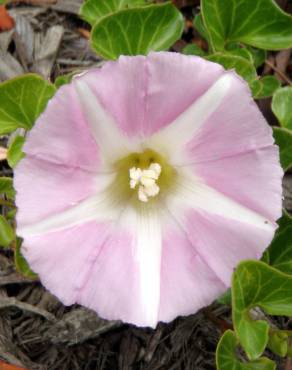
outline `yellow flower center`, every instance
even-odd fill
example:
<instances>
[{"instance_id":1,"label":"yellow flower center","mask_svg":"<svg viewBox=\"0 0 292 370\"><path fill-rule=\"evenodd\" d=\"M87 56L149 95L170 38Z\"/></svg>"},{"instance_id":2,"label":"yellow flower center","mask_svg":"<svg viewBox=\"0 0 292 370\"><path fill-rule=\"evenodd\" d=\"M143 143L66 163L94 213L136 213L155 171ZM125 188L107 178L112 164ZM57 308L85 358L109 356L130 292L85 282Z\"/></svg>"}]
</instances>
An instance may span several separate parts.
<instances>
[{"instance_id":1,"label":"yellow flower center","mask_svg":"<svg viewBox=\"0 0 292 370\"><path fill-rule=\"evenodd\" d=\"M117 176L115 182L115 188L118 189L123 198L132 198L135 203L140 202L146 203L153 200L159 196L174 183L174 179L176 176L176 172L173 167L171 167L163 157L151 149L147 149L140 153L132 153L118 161L115 165L117 172Z\"/></svg>"}]
</instances>

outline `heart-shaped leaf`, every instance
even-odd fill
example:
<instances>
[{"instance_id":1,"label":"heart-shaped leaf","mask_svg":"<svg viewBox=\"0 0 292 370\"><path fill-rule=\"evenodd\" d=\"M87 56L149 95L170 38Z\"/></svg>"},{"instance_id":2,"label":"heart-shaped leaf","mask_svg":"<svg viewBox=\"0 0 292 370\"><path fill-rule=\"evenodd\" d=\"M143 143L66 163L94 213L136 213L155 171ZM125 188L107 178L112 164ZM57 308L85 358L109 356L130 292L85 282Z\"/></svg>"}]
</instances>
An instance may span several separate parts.
<instances>
[{"instance_id":1,"label":"heart-shaped leaf","mask_svg":"<svg viewBox=\"0 0 292 370\"><path fill-rule=\"evenodd\" d=\"M5 82L0 85L0 135L10 133L21 127L28 130L32 127L35 121L46 106L48 101L55 94L55 87L51 84L37 75L32 74L28 74Z\"/></svg>"},{"instance_id":2,"label":"heart-shaped leaf","mask_svg":"<svg viewBox=\"0 0 292 370\"><path fill-rule=\"evenodd\" d=\"M247 0L243 1L231 0L201 0L201 6L202 16L208 33L211 46L213 50L223 50L228 42L233 41L237 41L263 49L272 50L277 50L292 47L292 17L282 11L280 7L272 0Z\"/></svg>"},{"instance_id":3,"label":"heart-shaped leaf","mask_svg":"<svg viewBox=\"0 0 292 370\"><path fill-rule=\"evenodd\" d=\"M224 66L224 68L228 70L233 69L246 80L249 82L253 81L256 77L256 71L254 65L246 58L239 55L237 55L233 53L229 53L225 52L227 53L219 53L211 54L205 58L211 61L216 62Z\"/></svg>"},{"instance_id":4,"label":"heart-shaped leaf","mask_svg":"<svg viewBox=\"0 0 292 370\"><path fill-rule=\"evenodd\" d=\"M259 99L266 98L272 96L275 92L281 85L279 81L273 76L266 76L262 78L254 80L250 85L251 89L252 89L253 95L254 98Z\"/></svg>"},{"instance_id":5,"label":"heart-shaped leaf","mask_svg":"<svg viewBox=\"0 0 292 370\"><path fill-rule=\"evenodd\" d=\"M216 354L216 358L217 370L276 370L276 364L272 361L264 357L251 362L241 362L237 357L236 353L238 342L235 335L233 331L227 330L223 335L220 340L217 347Z\"/></svg>"},{"instance_id":6,"label":"heart-shaped leaf","mask_svg":"<svg viewBox=\"0 0 292 370\"><path fill-rule=\"evenodd\" d=\"M16 243L16 247L14 253L14 258L15 264L17 271L21 273L21 274L30 278L37 278L38 275L33 272L30 268L29 265L24 257L21 252L21 239L17 238Z\"/></svg>"},{"instance_id":7,"label":"heart-shaped leaf","mask_svg":"<svg viewBox=\"0 0 292 370\"><path fill-rule=\"evenodd\" d=\"M4 247L8 247L14 239L15 238L15 234L14 231L6 219L1 215L0 216L0 246Z\"/></svg>"},{"instance_id":8,"label":"heart-shaped leaf","mask_svg":"<svg viewBox=\"0 0 292 370\"><path fill-rule=\"evenodd\" d=\"M14 199L15 193L15 191L13 187L13 182L12 178L6 177L0 177L0 194L5 194L7 198L12 199Z\"/></svg>"},{"instance_id":9,"label":"heart-shaped leaf","mask_svg":"<svg viewBox=\"0 0 292 370\"><path fill-rule=\"evenodd\" d=\"M285 211L282 217L279 222L279 227L272 242L269 247L264 254L263 261L281 271L292 275L292 217L287 213Z\"/></svg>"},{"instance_id":10,"label":"heart-shaped leaf","mask_svg":"<svg viewBox=\"0 0 292 370\"><path fill-rule=\"evenodd\" d=\"M269 324L264 320L253 320L250 315L250 309L259 307L267 313L273 315L277 315L292 316L292 276L285 274L262 262L258 261L245 261L240 263L233 275L232 284L232 311L234 328L239 340L249 359L254 360L261 356L269 340Z\"/></svg>"},{"instance_id":11,"label":"heart-shaped leaf","mask_svg":"<svg viewBox=\"0 0 292 370\"><path fill-rule=\"evenodd\" d=\"M103 17L110 14L124 9L142 6L146 4L146 0L88 0L83 3L80 9L80 16L84 19L93 26L93 25Z\"/></svg>"},{"instance_id":12,"label":"heart-shaped leaf","mask_svg":"<svg viewBox=\"0 0 292 370\"><path fill-rule=\"evenodd\" d=\"M151 51L166 50L181 36L184 24L182 14L169 2L164 4L149 5L145 7L122 10L104 17L94 25L91 34L91 44L96 53L107 59L116 59L121 55L146 55Z\"/></svg>"},{"instance_id":13,"label":"heart-shaped leaf","mask_svg":"<svg viewBox=\"0 0 292 370\"><path fill-rule=\"evenodd\" d=\"M22 148L24 144L25 140L26 139L22 136L16 136L9 146L7 155L7 159L8 163L11 168L14 168L20 160L24 157L24 153L22 152Z\"/></svg>"},{"instance_id":14,"label":"heart-shaped leaf","mask_svg":"<svg viewBox=\"0 0 292 370\"><path fill-rule=\"evenodd\" d=\"M272 102L272 108L273 112L276 116L281 126L286 128L290 130L292 130L292 108L291 110L292 104L292 89L291 85L280 89L274 94Z\"/></svg>"},{"instance_id":15,"label":"heart-shaped leaf","mask_svg":"<svg viewBox=\"0 0 292 370\"><path fill-rule=\"evenodd\" d=\"M292 165L292 131L285 128L273 127L273 133L275 140L276 144L279 146L280 150L280 161L282 166L285 171L289 169Z\"/></svg>"}]
</instances>

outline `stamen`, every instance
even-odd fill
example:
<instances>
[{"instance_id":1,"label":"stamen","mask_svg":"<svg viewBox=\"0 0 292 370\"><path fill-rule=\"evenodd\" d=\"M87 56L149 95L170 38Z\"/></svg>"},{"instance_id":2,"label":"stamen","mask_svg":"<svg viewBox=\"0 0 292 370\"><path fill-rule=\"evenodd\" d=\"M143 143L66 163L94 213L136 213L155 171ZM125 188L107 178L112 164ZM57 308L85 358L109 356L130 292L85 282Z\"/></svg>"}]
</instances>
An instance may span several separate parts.
<instances>
[{"instance_id":1,"label":"stamen","mask_svg":"<svg viewBox=\"0 0 292 370\"><path fill-rule=\"evenodd\" d=\"M147 169L142 170L139 168L133 167L129 170L130 182L130 188L134 190L137 185L139 185L138 192L138 199L143 202L148 202L148 198L158 195L160 188L156 183L161 173L161 168L160 164L156 163L152 163Z\"/></svg>"}]
</instances>

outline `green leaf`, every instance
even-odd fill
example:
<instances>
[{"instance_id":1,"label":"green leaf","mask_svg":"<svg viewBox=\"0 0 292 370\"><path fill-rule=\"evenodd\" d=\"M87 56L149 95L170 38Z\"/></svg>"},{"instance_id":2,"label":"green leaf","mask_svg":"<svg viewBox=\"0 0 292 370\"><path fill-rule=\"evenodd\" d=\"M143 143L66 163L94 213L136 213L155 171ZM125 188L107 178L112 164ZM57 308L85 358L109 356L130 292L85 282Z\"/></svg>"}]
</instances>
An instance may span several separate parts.
<instances>
[{"instance_id":1,"label":"green leaf","mask_svg":"<svg viewBox=\"0 0 292 370\"><path fill-rule=\"evenodd\" d=\"M35 121L46 106L47 102L55 94L55 87L51 84L37 75L31 74L27 74L0 84L0 135L10 133L20 127L29 130L33 125Z\"/></svg>"},{"instance_id":2,"label":"green leaf","mask_svg":"<svg viewBox=\"0 0 292 370\"><path fill-rule=\"evenodd\" d=\"M0 216L0 246L4 247L8 247L14 239L15 238L15 234L14 231L10 225L5 218L1 215Z\"/></svg>"},{"instance_id":3,"label":"green leaf","mask_svg":"<svg viewBox=\"0 0 292 370\"><path fill-rule=\"evenodd\" d=\"M208 60L219 63L219 64L223 65L224 68L228 70L233 69L246 80L250 82L256 78L256 71L252 63L245 58L241 56L235 55L228 52L225 53L218 53L212 54L206 57Z\"/></svg>"},{"instance_id":4,"label":"green leaf","mask_svg":"<svg viewBox=\"0 0 292 370\"><path fill-rule=\"evenodd\" d=\"M194 27L198 32L201 36L202 38L209 42L209 37L203 21L202 14L200 13L196 15L193 22Z\"/></svg>"},{"instance_id":5,"label":"green leaf","mask_svg":"<svg viewBox=\"0 0 292 370\"><path fill-rule=\"evenodd\" d=\"M146 55L151 51L155 51L168 49L181 36L184 25L182 14L169 2L164 4L150 5L146 7L122 10L118 12L104 17L98 22L94 26L91 33L91 44L96 53L107 59L116 59L121 55Z\"/></svg>"},{"instance_id":6,"label":"green leaf","mask_svg":"<svg viewBox=\"0 0 292 370\"><path fill-rule=\"evenodd\" d=\"M286 332L285 331L277 330L271 330L269 334L269 339L268 346L271 351L277 355L281 357L285 357L287 355L288 347L288 336Z\"/></svg>"},{"instance_id":7,"label":"green leaf","mask_svg":"<svg viewBox=\"0 0 292 370\"><path fill-rule=\"evenodd\" d=\"M281 85L281 83L273 76L266 76L262 78L254 80L250 85L253 95L254 98L259 99L266 98L272 96L275 92Z\"/></svg>"},{"instance_id":8,"label":"green leaf","mask_svg":"<svg viewBox=\"0 0 292 370\"><path fill-rule=\"evenodd\" d=\"M272 0L246 0L242 1L232 0L201 0L201 10L203 18L210 40L211 46L213 50L224 50L226 42L237 41L263 49L270 50L278 50L288 48L292 46L292 17L282 11L280 7Z\"/></svg>"},{"instance_id":9,"label":"green leaf","mask_svg":"<svg viewBox=\"0 0 292 370\"><path fill-rule=\"evenodd\" d=\"M289 169L292 165L292 131L285 128L273 127L273 133L275 140L276 144L279 146L280 150L280 161L282 166L285 171Z\"/></svg>"},{"instance_id":10,"label":"green leaf","mask_svg":"<svg viewBox=\"0 0 292 370\"><path fill-rule=\"evenodd\" d=\"M219 302L221 304L227 305L231 305L231 301L232 299L231 294L231 290L230 288L226 290L226 292L221 295L217 300L217 302Z\"/></svg>"},{"instance_id":11,"label":"green leaf","mask_svg":"<svg viewBox=\"0 0 292 370\"><path fill-rule=\"evenodd\" d=\"M79 73L76 71L60 76L57 77L54 84L55 84L56 88L59 88L64 85L70 83L75 74Z\"/></svg>"},{"instance_id":12,"label":"green leaf","mask_svg":"<svg viewBox=\"0 0 292 370\"><path fill-rule=\"evenodd\" d=\"M142 6L146 5L145 0L88 0L84 2L80 9L80 14L83 19L93 26L93 25L103 17L110 14L117 12L124 9Z\"/></svg>"},{"instance_id":13,"label":"green leaf","mask_svg":"<svg viewBox=\"0 0 292 370\"><path fill-rule=\"evenodd\" d=\"M264 262L268 263L277 269L285 273L292 274L292 217L285 212L279 222L279 227L276 233L274 238L269 247L265 252L263 258Z\"/></svg>"},{"instance_id":14,"label":"green leaf","mask_svg":"<svg viewBox=\"0 0 292 370\"><path fill-rule=\"evenodd\" d=\"M23 154L22 150L25 140L26 139L22 136L16 136L9 146L7 154L7 159L8 163L11 168L14 168L20 160L24 157L24 152Z\"/></svg>"},{"instance_id":15,"label":"green leaf","mask_svg":"<svg viewBox=\"0 0 292 370\"><path fill-rule=\"evenodd\" d=\"M10 199L14 199L15 193L15 191L13 187L13 182L12 178L6 177L0 177L0 194L4 194Z\"/></svg>"},{"instance_id":16,"label":"green leaf","mask_svg":"<svg viewBox=\"0 0 292 370\"><path fill-rule=\"evenodd\" d=\"M254 64L256 68L260 67L265 61L267 56L267 52L264 50L255 48L248 46L247 45L247 49L251 54L253 58Z\"/></svg>"},{"instance_id":17,"label":"green leaf","mask_svg":"<svg viewBox=\"0 0 292 370\"><path fill-rule=\"evenodd\" d=\"M272 110L273 112L276 116L281 126L290 130L292 130L292 108L291 110L292 104L292 89L291 85L286 87L282 88L277 91L276 92L273 97L272 104Z\"/></svg>"},{"instance_id":18,"label":"green leaf","mask_svg":"<svg viewBox=\"0 0 292 370\"><path fill-rule=\"evenodd\" d=\"M21 252L21 243L22 243L21 239L17 238L15 251L14 252L14 256L15 264L17 271L21 273L21 274L30 278L37 278L37 274L36 274L30 269L29 265L25 259Z\"/></svg>"},{"instance_id":19,"label":"green leaf","mask_svg":"<svg viewBox=\"0 0 292 370\"><path fill-rule=\"evenodd\" d=\"M238 342L235 335L233 331L227 330L223 335L220 340L217 347L216 354L216 358L217 370L276 370L276 364L272 361L264 357L251 362L245 363L242 362L237 358L236 353Z\"/></svg>"},{"instance_id":20,"label":"green leaf","mask_svg":"<svg viewBox=\"0 0 292 370\"><path fill-rule=\"evenodd\" d=\"M190 55L205 56L206 54L207 53L198 46L199 45L193 44L188 44L185 48L184 46L183 53L186 55Z\"/></svg>"},{"instance_id":21,"label":"green leaf","mask_svg":"<svg viewBox=\"0 0 292 370\"><path fill-rule=\"evenodd\" d=\"M269 340L269 324L264 320L253 320L250 315L251 308L259 307L267 313L273 315L277 315L292 316L292 276L285 274L262 262L258 261L245 261L240 263L233 275L232 284L232 311L234 328L239 340L247 355L252 360L257 359L263 352Z\"/></svg>"}]
</instances>

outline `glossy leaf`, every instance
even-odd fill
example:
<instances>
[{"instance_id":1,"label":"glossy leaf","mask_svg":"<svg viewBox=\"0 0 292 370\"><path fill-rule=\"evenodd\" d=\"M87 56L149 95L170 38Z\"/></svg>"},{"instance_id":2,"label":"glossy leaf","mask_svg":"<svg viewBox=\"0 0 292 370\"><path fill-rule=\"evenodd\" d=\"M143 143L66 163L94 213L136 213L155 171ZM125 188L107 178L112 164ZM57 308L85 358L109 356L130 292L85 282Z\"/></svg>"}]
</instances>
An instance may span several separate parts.
<instances>
[{"instance_id":1,"label":"glossy leaf","mask_svg":"<svg viewBox=\"0 0 292 370\"><path fill-rule=\"evenodd\" d=\"M83 3L80 9L80 16L90 24L93 25L103 17L110 14L117 12L117 11L129 8L142 6L146 4L145 0L88 0Z\"/></svg>"},{"instance_id":2,"label":"glossy leaf","mask_svg":"<svg viewBox=\"0 0 292 370\"><path fill-rule=\"evenodd\" d=\"M271 330L269 334L269 339L268 346L271 351L277 355L281 357L285 357L287 355L288 347L288 336L286 332L285 331L277 330Z\"/></svg>"},{"instance_id":3,"label":"glossy leaf","mask_svg":"<svg viewBox=\"0 0 292 370\"><path fill-rule=\"evenodd\" d=\"M274 94L272 102L272 110L273 112L276 116L281 126L286 128L290 130L292 130L292 87L288 86L280 89Z\"/></svg>"},{"instance_id":4,"label":"glossy leaf","mask_svg":"<svg viewBox=\"0 0 292 370\"><path fill-rule=\"evenodd\" d=\"M272 361L264 357L251 362L242 363L237 357L236 353L238 342L235 335L233 331L227 330L223 335L220 340L217 347L216 354L216 358L217 370L276 370L276 364Z\"/></svg>"},{"instance_id":5,"label":"glossy leaf","mask_svg":"<svg viewBox=\"0 0 292 370\"><path fill-rule=\"evenodd\" d=\"M221 295L217 300L218 303L226 305L231 305L231 301L232 299L231 294L231 290L230 288L226 290L226 292Z\"/></svg>"},{"instance_id":6,"label":"glossy leaf","mask_svg":"<svg viewBox=\"0 0 292 370\"><path fill-rule=\"evenodd\" d=\"M282 166L285 171L289 169L292 165L292 131L285 128L273 127L273 133L275 140L276 144L279 146L280 150L280 161Z\"/></svg>"},{"instance_id":7,"label":"glossy leaf","mask_svg":"<svg viewBox=\"0 0 292 370\"><path fill-rule=\"evenodd\" d=\"M12 178L6 177L0 177L0 194L5 194L7 198L12 199L14 199L15 193L15 191L13 187L13 182Z\"/></svg>"},{"instance_id":8,"label":"glossy leaf","mask_svg":"<svg viewBox=\"0 0 292 370\"><path fill-rule=\"evenodd\" d=\"M209 38L208 33L205 26L203 21L202 14L200 13L195 16L193 24L195 29L196 29L201 36L201 37L207 41L209 41Z\"/></svg>"},{"instance_id":9,"label":"glossy leaf","mask_svg":"<svg viewBox=\"0 0 292 370\"><path fill-rule=\"evenodd\" d=\"M22 136L16 136L12 142L11 143L8 149L7 158L8 163L11 168L14 168L20 160L24 157L24 153L22 152L22 148L24 144L25 140L26 139Z\"/></svg>"},{"instance_id":10,"label":"glossy leaf","mask_svg":"<svg viewBox=\"0 0 292 370\"><path fill-rule=\"evenodd\" d=\"M150 5L146 7L129 9L123 10L102 18L93 28L91 34L91 44L96 53L107 59L116 59L121 55L146 55L151 51L155 51L168 49L182 34L184 24L182 14L169 2L164 4Z\"/></svg>"},{"instance_id":11,"label":"glossy leaf","mask_svg":"<svg viewBox=\"0 0 292 370\"><path fill-rule=\"evenodd\" d=\"M247 46L247 49L251 54L253 58L254 64L256 68L260 67L265 61L267 56L267 52L264 50Z\"/></svg>"},{"instance_id":12,"label":"glossy leaf","mask_svg":"<svg viewBox=\"0 0 292 370\"><path fill-rule=\"evenodd\" d=\"M14 239L15 238L15 234L14 231L6 219L1 215L0 216L0 246L4 247L8 247Z\"/></svg>"},{"instance_id":13,"label":"glossy leaf","mask_svg":"<svg viewBox=\"0 0 292 370\"><path fill-rule=\"evenodd\" d=\"M224 68L228 70L233 69L246 80L250 82L256 78L256 71L253 65L250 61L245 58L241 56L229 53L217 53L210 55L205 59L221 64Z\"/></svg>"},{"instance_id":14,"label":"glossy leaf","mask_svg":"<svg viewBox=\"0 0 292 370\"><path fill-rule=\"evenodd\" d=\"M226 43L233 41L237 41L263 49L270 50L277 50L292 47L292 17L282 11L280 7L272 0L247 0L243 1L231 0L201 0L201 10L204 22L207 29L212 49L215 50L224 50Z\"/></svg>"},{"instance_id":15,"label":"glossy leaf","mask_svg":"<svg viewBox=\"0 0 292 370\"><path fill-rule=\"evenodd\" d=\"M21 273L21 274L30 278L37 278L37 274L34 273L30 268L27 262L21 252L21 239L17 238L15 251L14 252L14 256L15 264L17 271Z\"/></svg>"},{"instance_id":16,"label":"glossy leaf","mask_svg":"<svg viewBox=\"0 0 292 370\"><path fill-rule=\"evenodd\" d=\"M70 73L63 75L57 77L54 84L55 84L56 88L59 88L64 85L70 83L73 77L77 72L78 74L77 70L75 73L75 71L72 73Z\"/></svg>"},{"instance_id":17,"label":"glossy leaf","mask_svg":"<svg viewBox=\"0 0 292 370\"><path fill-rule=\"evenodd\" d=\"M266 76L262 78L254 80L250 85L254 98L259 99L266 98L272 96L275 92L276 90L280 88L281 84L274 76Z\"/></svg>"},{"instance_id":18,"label":"glossy leaf","mask_svg":"<svg viewBox=\"0 0 292 370\"><path fill-rule=\"evenodd\" d=\"M55 87L51 84L37 75L28 74L5 82L0 85L0 134L5 134L10 133L20 127L28 130L32 127L35 121L46 106L47 102L55 94Z\"/></svg>"},{"instance_id":19,"label":"glossy leaf","mask_svg":"<svg viewBox=\"0 0 292 370\"><path fill-rule=\"evenodd\" d=\"M277 269L281 271L292 275L292 219L290 215L285 212L279 222L279 227L272 242L269 247L264 254L263 258L264 262L268 263Z\"/></svg>"},{"instance_id":20,"label":"glossy leaf","mask_svg":"<svg viewBox=\"0 0 292 370\"><path fill-rule=\"evenodd\" d=\"M239 340L247 355L252 360L257 359L263 352L269 340L269 324L264 320L253 320L250 315L251 308L259 307L267 313L273 315L277 315L292 316L292 276L285 274L262 262L258 261L245 261L240 263L233 275L232 286L232 294L233 320L234 328Z\"/></svg>"},{"instance_id":21,"label":"glossy leaf","mask_svg":"<svg viewBox=\"0 0 292 370\"><path fill-rule=\"evenodd\" d=\"M190 55L205 56L206 54L206 52L197 45L195 44L188 44L185 48L184 46L183 53L186 55Z\"/></svg>"}]
</instances>

